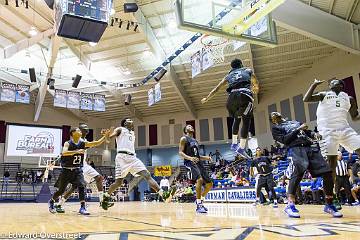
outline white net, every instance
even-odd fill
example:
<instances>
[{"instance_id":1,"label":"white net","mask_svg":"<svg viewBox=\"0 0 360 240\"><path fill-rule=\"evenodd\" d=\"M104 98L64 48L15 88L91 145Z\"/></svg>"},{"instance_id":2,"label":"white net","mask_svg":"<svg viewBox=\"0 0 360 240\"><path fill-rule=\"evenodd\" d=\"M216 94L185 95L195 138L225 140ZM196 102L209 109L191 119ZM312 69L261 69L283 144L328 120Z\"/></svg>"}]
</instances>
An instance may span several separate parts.
<instances>
[{"instance_id":1,"label":"white net","mask_svg":"<svg viewBox=\"0 0 360 240\"><path fill-rule=\"evenodd\" d=\"M215 64L219 64L224 62L225 58L224 55L224 51L225 47L230 43L227 39L219 37L207 35L205 35L201 38L201 42L204 48L209 54L209 56Z\"/></svg>"}]
</instances>

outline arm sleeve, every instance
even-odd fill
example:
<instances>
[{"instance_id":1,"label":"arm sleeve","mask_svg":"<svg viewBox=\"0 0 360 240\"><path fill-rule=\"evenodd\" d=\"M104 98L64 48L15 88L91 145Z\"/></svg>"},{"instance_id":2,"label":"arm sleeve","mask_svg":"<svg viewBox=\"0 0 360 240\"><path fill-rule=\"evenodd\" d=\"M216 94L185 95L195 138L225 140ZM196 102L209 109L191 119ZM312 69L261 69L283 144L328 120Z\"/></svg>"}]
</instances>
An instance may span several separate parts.
<instances>
[{"instance_id":1,"label":"arm sleeve","mask_svg":"<svg viewBox=\"0 0 360 240\"><path fill-rule=\"evenodd\" d=\"M299 130L295 130L287 134L285 132L282 128L275 126L272 129L272 133L274 140L275 140L286 145L287 145L292 142L292 141L296 139L297 135L299 132Z\"/></svg>"}]
</instances>

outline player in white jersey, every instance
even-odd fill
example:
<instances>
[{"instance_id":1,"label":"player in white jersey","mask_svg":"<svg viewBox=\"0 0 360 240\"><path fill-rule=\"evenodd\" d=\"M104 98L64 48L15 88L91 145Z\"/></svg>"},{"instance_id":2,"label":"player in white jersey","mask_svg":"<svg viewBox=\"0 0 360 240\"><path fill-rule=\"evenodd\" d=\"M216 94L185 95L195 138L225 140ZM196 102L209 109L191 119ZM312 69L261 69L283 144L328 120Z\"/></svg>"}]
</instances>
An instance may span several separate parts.
<instances>
[{"instance_id":1,"label":"player in white jersey","mask_svg":"<svg viewBox=\"0 0 360 240\"><path fill-rule=\"evenodd\" d=\"M350 152L354 151L358 154L360 154L360 135L358 135L356 131L351 128L347 119L348 118L349 113L353 121L359 120L360 118L357 107L356 100L343 91L344 87L344 81L336 79L331 80L329 85L330 91L321 92L313 94L316 87L324 82L316 79L315 80L304 97L304 102L319 102L317 110L317 127L319 132L322 137L320 144L323 149L322 149L326 156L332 170L333 177L335 180L335 171L337 164L337 152L340 145Z\"/></svg>"},{"instance_id":2,"label":"player in white jersey","mask_svg":"<svg viewBox=\"0 0 360 240\"><path fill-rule=\"evenodd\" d=\"M96 185L98 190L99 198L99 199L100 204L103 200L103 194L104 196L103 187L103 180L104 180L103 176L98 173L95 169L88 164L87 160L87 153L85 149L83 165L82 169L84 177L85 182L88 184L93 183L91 182L96 181ZM72 185L71 188L67 190L65 194L59 200L59 201L58 205L62 205L63 206L64 204L74 191L76 188ZM89 132L89 128L87 124L80 124L79 127L82 133L82 138L80 139L87 143L86 136L87 136Z\"/></svg>"},{"instance_id":3,"label":"player in white jersey","mask_svg":"<svg viewBox=\"0 0 360 240\"><path fill-rule=\"evenodd\" d=\"M135 148L135 137L133 121L129 118L126 118L121 121L121 126L117 128L110 134L110 138L116 137L117 149L117 154L115 160L115 177L116 181L110 186L108 192L104 194L104 199L102 205L103 209L106 210L110 207L109 203L111 199L110 196L115 190L121 186L125 177L130 173L134 176L140 176L144 178L149 184L151 188L161 196L163 195L163 190L159 186L157 182L151 177L150 173L145 166L141 160L136 157Z\"/></svg>"}]
</instances>

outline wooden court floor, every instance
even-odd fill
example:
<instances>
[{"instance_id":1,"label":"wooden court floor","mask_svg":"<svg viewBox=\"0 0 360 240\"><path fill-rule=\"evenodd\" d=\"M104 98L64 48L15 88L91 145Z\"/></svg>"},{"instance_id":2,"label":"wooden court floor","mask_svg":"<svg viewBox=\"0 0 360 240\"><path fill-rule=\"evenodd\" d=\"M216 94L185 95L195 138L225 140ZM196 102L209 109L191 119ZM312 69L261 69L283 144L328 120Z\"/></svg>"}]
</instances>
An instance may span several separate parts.
<instances>
[{"instance_id":1,"label":"wooden court floor","mask_svg":"<svg viewBox=\"0 0 360 240\"><path fill-rule=\"evenodd\" d=\"M112 208L107 211L100 209L96 203L89 203L90 216L82 216L77 214L79 203L66 203L66 214L49 214L47 204L25 203L0 203L0 237L6 239L17 239L41 236L49 239L72 238L98 240L114 239L127 240L169 239L198 240L212 239L217 240L226 239L230 240L237 239L314 239L318 240L325 239L360 239L360 207L344 207L342 211L345 217L341 219L335 219L322 212L322 206L307 205L299 206L299 210L302 215L301 219L288 219L283 212L284 205L280 205L278 209L274 209L270 206L259 206L255 207L250 204L206 204L209 210L208 215L199 215L194 212L194 204L125 202L127 203L118 203Z\"/></svg>"}]
</instances>

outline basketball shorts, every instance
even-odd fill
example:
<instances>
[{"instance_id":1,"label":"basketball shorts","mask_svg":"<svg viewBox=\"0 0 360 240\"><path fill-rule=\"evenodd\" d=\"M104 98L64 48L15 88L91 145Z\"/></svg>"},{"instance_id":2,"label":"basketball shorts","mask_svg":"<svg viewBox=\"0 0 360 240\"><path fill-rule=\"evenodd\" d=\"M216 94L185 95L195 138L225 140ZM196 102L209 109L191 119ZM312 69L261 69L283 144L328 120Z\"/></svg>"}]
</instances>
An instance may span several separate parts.
<instances>
[{"instance_id":1,"label":"basketball shorts","mask_svg":"<svg viewBox=\"0 0 360 240\"><path fill-rule=\"evenodd\" d=\"M201 178L202 178L205 183L209 183L213 181L212 180L209 175L207 170L204 166L200 160L198 163L193 163L192 161L186 160L184 163L184 164L188 171L187 170L187 175L188 179L195 182L196 181Z\"/></svg>"},{"instance_id":2,"label":"basketball shorts","mask_svg":"<svg viewBox=\"0 0 360 240\"><path fill-rule=\"evenodd\" d=\"M259 177L257 187L259 188L263 188L263 187L268 190L272 188L276 187L276 185L273 178L273 174L271 173L265 176L263 175L259 175Z\"/></svg>"},{"instance_id":3,"label":"basketball shorts","mask_svg":"<svg viewBox=\"0 0 360 240\"><path fill-rule=\"evenodd\" d=\"M86 182L85 182L82 170L80 168L72 170L67 169L63 168L54 186L58 188L66 188L69 183L73 185L73 187L77 188L80 187L84 187L86 186Z\"/></svg>"},{"instance_id":4,"label":"basketball shorts","mask_svg":"<svg viewBox=\"0 0 360 240\"><path fill-rule=\"evenodd\" d=\"M289 166L292 166L291 172L287 173L290 175L290 179L293 178L299 177L299 175L303 176L304 172L308 169L312 176L313 177L318 177L326 173L331 171L330 167L321 154L320 149L313 147L292 147L288 149L287 157L290 161Z\"/></svg>"},{"instance_id":5,"label":"basketball shorts","mask_svg":"<svg viewBox=\"0 0 360 240\"><path fill-rule=\"evenodd\" d=\"M94 178L100 175L94 168L87 164L84 164L84 166L82 168L83 173L85 181L89 184L90 183L94 181Z\"/></svg>"},{"instance_id":6,"label":"basketball shorts","mask_svg":"<svg viewBox=\"0 0 360 240\"><path fill-rule=\"evenodd\" d=\"M230 116L234 118L243 117L251 117L253 113L253 101L250 97L239 91L234 91L229 94L226 106Z\"/></svg>"},{"instance_id":7,"label":"basketball shorts","mask_svg":"<svg viewBox=\"0 0 360 240\"><path fill-rule=\"evenodd\" d=\"M135 176L140 172L146 170L147 172L147 169L141 160L136 157L136 155L131 155L120 153L119 152L116 156L115 161L115 178L117 179L124 178L126 177L128 173L130 173L134 176Z\"/></svg>"},{"instance_id":8,"label":"basketball shorts","mask_svg":"<svg viewBox=\"0 0 360 240\"><path fill-rule=\"evenodd\" d=\"M334 130L336 129L329 129L321 130L318 132L322 135L322 140L320 141L320 145L323 155L337 155L337 152L339 148L339 145L343 146L347 151L352 152L360 148L360 135L358 135L356 131L350 127L345 127L347 128L340 129Z\"/></svg>"}]
</instances>

